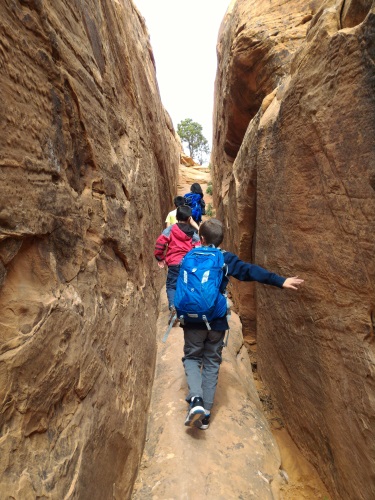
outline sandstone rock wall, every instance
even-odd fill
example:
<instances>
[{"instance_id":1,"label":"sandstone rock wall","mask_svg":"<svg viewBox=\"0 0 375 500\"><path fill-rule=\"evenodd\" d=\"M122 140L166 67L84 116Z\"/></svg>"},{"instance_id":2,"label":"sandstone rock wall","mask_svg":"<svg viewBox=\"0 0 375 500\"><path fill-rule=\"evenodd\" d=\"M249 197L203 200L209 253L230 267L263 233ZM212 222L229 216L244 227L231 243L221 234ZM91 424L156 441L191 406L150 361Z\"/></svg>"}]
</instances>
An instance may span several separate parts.
<instances>
[{"instance_id":1,"label":"sandstone rock wall","mask_svg":"<svg viewBox=\"0 0 375 500\"><path fill-rule=\"evenodd\" d=\"M236 224L245 226L240 244L243 257L251 261L252 256L252 241L250 227L254 227L255 222L251 214L255 215L255 211L246 207L244 211L241 205L237 206L233 188L232 165L241 145L250 120L255 116L264 98L271 94L289 70L291 56L305 38L306 31L314 9L314 2L307 2L303 0L289 0L285 2L259 2L255 0L238 0L231 4L221 26L217 45L218 67L215 85L214 122L214 134L211 161L214 180L214 197L217 217L225 221L227 213L237 214L234 218ZM241 286L242 299L237 301L245 332L255 331L255 318L254 287L251 283ZM233 222L227 224L227 242L233 241ZM249 199L254 182L241 189L249 191Z\"/></svg>"},{"instance_id":2,"label":"sandstone rock wall","mask_svg":"<svg viewBox=\"0 0 375 500\"><path fill-rule=\"evenodd\" d=\"M238 251L240 256L286 276L297 273L307 280L304 289L297 295L258 284L251 309L240 305L240 314L249 328L256 328L260 360L259 368L279 404L292 435L311 462L316 466L334 498L371 500L375 494L375 339L374 334L375 284L375 140L375 82L374 59L375 9L373 1L339 2L328 0L310 4L312 19L306 23L307 31L284 66L285 75L264 88L263 100L248 127L238 153L225 149L226 125L232 116L227 106L231 95L229 81L236 80L237 65L235 59L236 35L231 23L238 9L244 6L253 7L253 2L238 1L224 23L218 47L220 64L216 86L216 136L213 157L214 193L220 217L224 218L227 230L226 248ZM241 304L252 301L251 290L241 284L235 287L235 296ZM295 2L283 2L283 8L292 7L289 18L296 17ZM271 68L260 67L258 72L268 74ZM262 4L267 19L269 4Z\"/></svg>"},{"instance_id":3,"label":"sandstone rock wall","mask_svg":"<svg viewBox=\"0 0 375 500\"><path fill-rule=\"evenodd\" d=\"M160 277L155 268L151 249L166 214L166 200L170 201L176 190L179 148L171 122L160 102L152 51L144 21L130 0L58 0L51 2L40 0L5 0L0 7L0 94L0 448L0 497L22 498L128 498L143 446L155 355L155 331Z\"/></svg>"}]
</instances>

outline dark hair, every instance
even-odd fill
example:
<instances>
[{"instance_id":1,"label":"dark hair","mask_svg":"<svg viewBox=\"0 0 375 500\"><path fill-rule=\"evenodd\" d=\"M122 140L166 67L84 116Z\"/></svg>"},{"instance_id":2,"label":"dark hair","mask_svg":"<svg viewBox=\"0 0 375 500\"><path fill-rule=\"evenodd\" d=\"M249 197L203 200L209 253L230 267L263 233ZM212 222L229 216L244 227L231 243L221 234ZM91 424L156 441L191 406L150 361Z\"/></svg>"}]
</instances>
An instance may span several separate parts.
<instances>
[{"instance_id":1,"label":"dark hair","mask_svg":"<svg viewBox=\"0 0 375 500\"><path fill-rule=\"evenodd\" d=\"M201 187L199 183L193 183L190 189L192 193L197 194L201 194L203 198L203 192Z\"/></svg>"},{"instance_id":2,"label":"dark hair","mask_svg":"<svg viewBox=\"0 0 375 500\"><path fill-rule=\"evenodd\" d=\"M212 217L211 219L203 222L199 227L199 236L203 236L207 245L213 244L216 248L222 243L223 239L223 225L221 221Z\"/></svg>"},{"instance_id":3,"label":"dark hair","mask_svg":"<svg viewBox=\"0 0 375 500\"><path fill-rule=\"evenodd\" d=\"M184 206L179 206L177 209L176 215L177 221L186 222L188 221L192 214L191 208L189 206L183 205Z\"/></svg>"},{"instance_id":4,"label":"dark hair","mask_svg":"<svg viewBox=\"0 0 375 500\"><path fill-rule=\"evenodd\" d=\"M176 208L180 206L183 206L185 204L185 200L183 196L176 196L174 199L174 204Z\"/></svg>"}]
</instances>

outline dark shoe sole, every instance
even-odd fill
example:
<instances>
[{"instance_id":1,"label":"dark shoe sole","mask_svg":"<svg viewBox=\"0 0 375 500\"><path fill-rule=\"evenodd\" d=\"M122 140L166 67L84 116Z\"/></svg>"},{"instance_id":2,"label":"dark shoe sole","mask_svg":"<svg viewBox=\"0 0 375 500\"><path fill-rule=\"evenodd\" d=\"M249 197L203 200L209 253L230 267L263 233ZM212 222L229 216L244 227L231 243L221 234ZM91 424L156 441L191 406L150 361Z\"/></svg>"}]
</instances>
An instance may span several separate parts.
<instances>
[{"instance_id":1,"label":"dark shoe sole","mask_svg":"<svg viewBox=\"0 0 375 500\"><path fill-rule=\"evenodd\" d=\"M195 425L195 422L202 420L205 416L205 412L204 408L200 406L197 406L192 408L189 412L185 421L185 426L191 426Z\"/></svg>"},{"instance_id":2,"label":"dark shoe sole","mask_svg":"<svg viewBox=\"0 0 375 500\"><path fill-rule=\"evenodd\" d=\"M209 416L211 416L206 414L204 418L200 420L196 420L194 423L195 427L199 428L200 430L204 430L208 429L210 423Z\"/></svg>"}]
</instances>

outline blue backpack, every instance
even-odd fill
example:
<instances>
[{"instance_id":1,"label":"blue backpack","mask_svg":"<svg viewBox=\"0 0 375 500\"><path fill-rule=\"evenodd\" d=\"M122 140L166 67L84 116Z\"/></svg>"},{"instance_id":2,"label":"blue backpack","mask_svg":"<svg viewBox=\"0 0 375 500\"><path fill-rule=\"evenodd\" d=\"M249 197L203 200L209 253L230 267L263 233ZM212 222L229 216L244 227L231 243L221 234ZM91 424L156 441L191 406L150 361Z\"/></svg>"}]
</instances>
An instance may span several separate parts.
<instances>
[{"instance_id":1,"label":"blue backpack","mask_svg":"<svg viewBox=\"0 0 375 500\"><path fill-rule=\"evenodd\" d=\"M177 317L183 325L185 322L192 323L205 322L208 330L211 329L209 322L215 319L225 316L227 311L227 300L225 295L219 291L224 276L226 272L226 267L223 254L221 250L216 247L195 247L185 255L182 261L177 282L174 303L177 313Z\"/></svg>"},{"instance_id":2,"label":"blue backpack","mask_svg":"<svg viewBox=\"0 0 375 500\"><path fill-rule=\"evenodd\" d=\"M201 194L193 193L189 193L184 196L184 197L186 205L187 205L191 208L192 212L192 216L194 220L198 223L202 220L202 211L201 202L202 196Z\"/></svg>"}]
</instances>

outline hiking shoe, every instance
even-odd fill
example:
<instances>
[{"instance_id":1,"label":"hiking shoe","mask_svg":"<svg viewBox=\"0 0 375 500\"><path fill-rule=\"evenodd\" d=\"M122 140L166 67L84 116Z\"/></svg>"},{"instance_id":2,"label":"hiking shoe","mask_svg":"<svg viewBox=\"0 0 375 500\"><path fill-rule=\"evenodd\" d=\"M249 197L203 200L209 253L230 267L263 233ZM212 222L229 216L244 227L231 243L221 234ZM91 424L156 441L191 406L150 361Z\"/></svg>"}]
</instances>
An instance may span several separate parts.
<instances>
[{"instance_id":1,"label":"hiking shoe","mask_svg":"<svg viewBox=\"0 0 375 500\"><path fill-rule=\"evenodd\" d=\"M195 425L196 422L204 418L205 416L205 410L203 406L203 399L200 397L194 397L190 405L185 421L185 426L191 426Z\"/></svg>"},{"instance_id":2,"label":"hiking shoe","mask_svg":"<svg viewBox=\"0 0 375 500\"><path fill-rule=\"evenodd\" d=\"M208 429L210 421L210 412L205 411L205 416L204 418L200 420L196 420L194 423L195 427L199 428L200 430L204 430Z\"/></svg>"}]
</instances>

